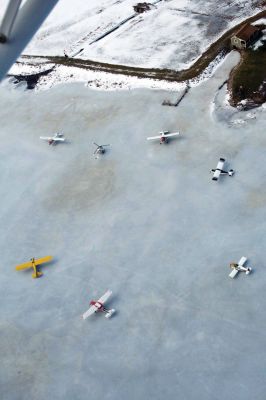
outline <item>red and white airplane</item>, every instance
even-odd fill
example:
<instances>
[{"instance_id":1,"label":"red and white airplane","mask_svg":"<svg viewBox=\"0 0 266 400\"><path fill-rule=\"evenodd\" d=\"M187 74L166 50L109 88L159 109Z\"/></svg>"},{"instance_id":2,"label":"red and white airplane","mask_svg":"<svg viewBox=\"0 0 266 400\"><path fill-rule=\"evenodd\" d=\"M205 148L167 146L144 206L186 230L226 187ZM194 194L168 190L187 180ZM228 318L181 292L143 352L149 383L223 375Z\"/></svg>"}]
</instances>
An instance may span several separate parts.
<instances>
[{"instance_id":1,"label":"red and white airplane","mask_svg":"<svg viewBox=\"0 0 266 400\"><path fill-rule=\"evenodd\" d=\"M40 138L41 140L45 140L48 141L49 145L54 145L58 142L64 142L65 140L64 135L60 133L56 133L54 136L50 137L45 137L41 136Z\"/></svg>"},{"instance_id":2,"label":"red and white airplane","mask_svg":"<svg viewBox=\"0 0 266 400\"><path fill-rule=\"evenodd\" d=\"M238 263L230 263L230 268L232 268L232 270L230 274L229 273L229 277L233 279L238 273L239 272L245 272L247 276L252 270L252 268L250 267L244 267L245 262L246 264L247 258L242 256Z\"/></svg>"},{"instance_id":3,"label":"red and white airplane","mask_svg":"<svg viewBox=\"0 0 266 400\"><path fill-rule=\"evenodd\" d=\"M171 133L168 131L163 131L159 132L160 136L148 137L147 140L160 140L160 144L167 143L168 143L168 138L180 135L180 133L178 132Z\"/></svg>"},{"instance_id":4,"label":"red and white airplane","mask_svg":"<svg viewBox=\"0 0 266 400\"><path fill-rule=\"evenodd\" d=\"M98 312L102 312L105 313L105 317L108 318L109 318L115 313L115 309L109 309L109 310L104 307L104 305L109 298L111 296L112 292L111 290L108 290L105 294L96 301L92 300L91 302L90 300L90 308L83 314L83 318L84 320L86 319L93 314Z\"/></svg>"}]
</instances>

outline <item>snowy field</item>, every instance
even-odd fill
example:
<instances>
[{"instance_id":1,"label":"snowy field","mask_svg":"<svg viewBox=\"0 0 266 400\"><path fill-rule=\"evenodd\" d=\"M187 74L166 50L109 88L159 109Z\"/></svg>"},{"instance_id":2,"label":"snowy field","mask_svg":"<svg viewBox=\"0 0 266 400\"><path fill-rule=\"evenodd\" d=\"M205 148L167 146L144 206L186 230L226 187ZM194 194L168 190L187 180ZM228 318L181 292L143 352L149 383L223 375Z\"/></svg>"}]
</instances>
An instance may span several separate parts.
<instances>
[{"instance_id":1,"label":"snowy field","mask_svg":"<svg viewBox=\"0 0 266 400\"><path fill-rule=\"evenodd\" d=\"M203 84L191 89L178 108L161 106L162 100L170 94L162 91L137 90L118 92L94 91L79 84L60 85L48 91L35 93L1 88L0 105L1 127L1 175L0 196L1 200L0 347L1 366L0 383L2 400L88 400L184 399L193 400L265 400L265 345L266 270L265 266L266 224L265 107L249 113L239 112L224 105L225 92L218 89L237 60L237 54L231 53L212 78ZM97 314L84 322L81 317L91 299L100 296L108 287L115 293L109 304L118 311L110 321ZM55 262L42 268L44 277L33 281L30 271L15 272L15 265L32 257L43 256L53 254ZM220 156L228 159L228 167L237 170L234 178L224 177L218 182L212 182L209 170L215 167ZM240 259L244 254L255 271L249 277L241 273L234 281L229 278L229 263ZM147 142L146 138L163 129L180 130L182 136L165 145ZM70 143L50 147L38 138L56 131L63 132ZM92 155L94 150L93 141L112 144L105 155L97 161Z\"/></svg>"},{"instance_id":2,"label":"snowy field","mask_svg":"<svg viewBox=\"0 0 266 400\"><path fill-rule=\"evenodd\" d=\"M81 49L85 50L77 57L93 60L144 67L172 68L177 70L188 68L202 53L212 43L230 28L248 17L262 10L259 6L260 1L250 1L242 0L217 2L217 0L174 0L150 1L154 4L149 11L141 14L135 14L133 7L137 2L136 0L92 0L88 1L80 0L60 0L28 46L23 53L34 55L63 55L65 50L68 54L72 54ZM93 42L120 24L122 24L119 28L97 42ZM3 6L0 12L0 19L7 0L3 0ZM133 18L123 24L123 21L132 16Z\"/></svg>"}]
</instances>

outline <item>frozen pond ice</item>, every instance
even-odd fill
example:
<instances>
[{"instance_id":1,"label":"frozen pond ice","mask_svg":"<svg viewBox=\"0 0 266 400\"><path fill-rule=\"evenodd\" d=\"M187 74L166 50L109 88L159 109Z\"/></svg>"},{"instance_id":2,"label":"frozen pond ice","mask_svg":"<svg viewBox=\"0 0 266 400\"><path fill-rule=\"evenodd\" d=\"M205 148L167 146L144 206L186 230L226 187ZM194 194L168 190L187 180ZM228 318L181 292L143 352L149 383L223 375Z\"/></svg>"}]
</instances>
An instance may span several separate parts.
<instances>
[{"instance_id":1,"label":"frozen pond ice","mask_svg":"<svg viewBox=\"0 0 266 400\"><path fill-rule=\"evenodd\" d=\"M216 92L236 60L232 53L208 82L190 90L178 108L160 106L167 93L160 91L136 90L121 92L101 92L91 90L80 84L58 86L49 91L34 93L1 89L0 105L1 125L1 184L0 188L1 208L0 236L1 240L0 311L1 398L5 400L52 399L134 400L145 399L264 400L266 387L265 374L265 336L266 276L264 250L266 246L265 224L265 149L265 108L255 110L256 118L248 119L246 113L235 114L235 110L222 108L222 99ZM100 296L109 287L115 294L108 305L117 309L117 313L110 321L97 314L84 322L81 317L91 299ZM56 261L42 268L44 277L33 281L30 271L15 272L15 265L30 258L52 254ZM216 183L211 180L210 169L215 167L220 156L225 157L236 172L234 178L224 177ZM249 277L241 273L235 281L228 278L230 262L239 260L244 254L255 271ZM165 129L181 132L181 136L164 146L148 142L145 138ZM38 138L57 131L63 132L70 143L50 147ZM93 155L93 141L112 144L104 156L96 161ZM247 119L240 129L229 123L231 118Z\"/></svg>"}]
</instances>

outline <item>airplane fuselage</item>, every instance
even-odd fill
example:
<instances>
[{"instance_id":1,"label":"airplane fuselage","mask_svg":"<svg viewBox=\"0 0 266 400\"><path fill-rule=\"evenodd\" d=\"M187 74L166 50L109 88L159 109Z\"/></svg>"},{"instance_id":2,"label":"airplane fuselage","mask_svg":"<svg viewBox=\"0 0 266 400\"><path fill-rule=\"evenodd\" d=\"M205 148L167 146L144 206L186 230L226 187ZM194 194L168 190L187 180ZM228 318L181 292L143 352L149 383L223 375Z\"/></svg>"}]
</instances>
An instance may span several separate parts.
<instances>
[{"instance_id":1,"label":"airplane fuselage","mask_svg":"<svg viewBox=\"0 0 266 400\"><path fill-rule=\"evenodd\" d=\"M93 306L97 307L98 311L104 311L104 308L102 303L101 302L92 300L90 303L90 305L95 305Z\"/></svg>"}]
</instances>

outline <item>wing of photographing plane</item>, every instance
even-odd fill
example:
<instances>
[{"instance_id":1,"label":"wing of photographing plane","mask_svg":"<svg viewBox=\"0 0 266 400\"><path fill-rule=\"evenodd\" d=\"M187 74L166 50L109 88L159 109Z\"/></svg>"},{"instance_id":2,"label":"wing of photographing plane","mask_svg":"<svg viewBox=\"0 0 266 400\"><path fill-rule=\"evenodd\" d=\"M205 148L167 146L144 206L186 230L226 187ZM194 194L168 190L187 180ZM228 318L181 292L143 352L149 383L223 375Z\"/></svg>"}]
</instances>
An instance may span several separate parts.
<instances>
[{"instance_id":1,"label":"wing of photographing plane","mask_svg":"<svg viewBox=\"0 0 266 400\"><path fill-rule=\"evenodd\" d=\"M110 291L109 289L103 296L98 299L98 302L102 304L103 304L108 300L112 293L111 289Z\"/></svg>"},{"instance_id":2,"label":"wing of photographing plane","mask_svg":"<svg viewBox=\"0 0 266 400\"><path fill-rule=\"evenodd\" d=\"M23 50L56 4L58 0L24 0L23 2L20 0L9 0L1 3L1 10L3 7L3 3L7 4L6 10L4 13L2 22L0 26L0 80L1 80Z\"/></svg>"},{"instance_id":3,"label":"wing of photographing plane","mask_svg":"<svg viewBox=\"0 0 266 400\"><path fill-rule=\"evenodd\" d=\"M99 309L94 305L93 305L83 314L83 318L84 320L86 319L97 311Z\"/></svg>"}]
</instances>

